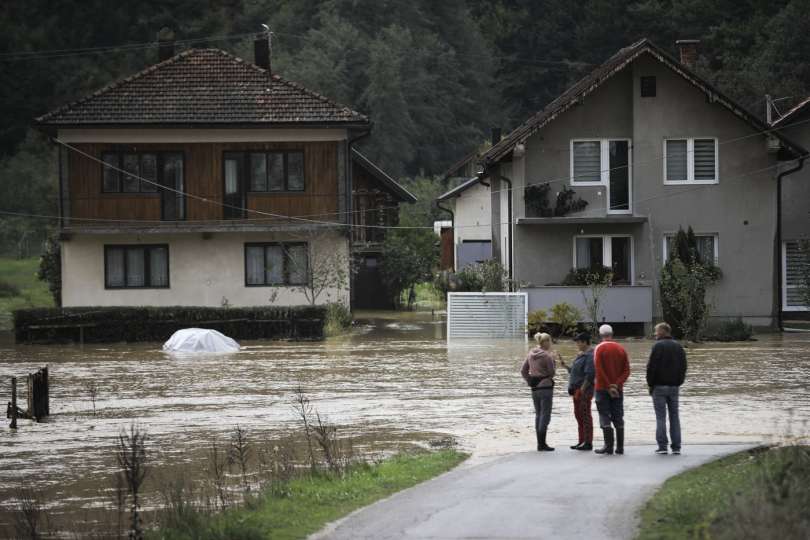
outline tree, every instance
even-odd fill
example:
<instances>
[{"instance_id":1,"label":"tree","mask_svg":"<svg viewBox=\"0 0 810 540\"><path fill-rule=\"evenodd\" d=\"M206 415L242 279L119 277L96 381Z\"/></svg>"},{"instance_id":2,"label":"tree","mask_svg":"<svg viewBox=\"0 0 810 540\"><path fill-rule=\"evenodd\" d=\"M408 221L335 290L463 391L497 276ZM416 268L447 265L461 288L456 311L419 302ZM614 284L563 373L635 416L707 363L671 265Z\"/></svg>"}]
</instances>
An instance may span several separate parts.
<instances>
[{"instance_id":1,"label":"tree","mask_svg":"<svg viewBox=\"0 0 810 540\"><path fill-rule=\"evenodd\" d=\"M586 294L585 289L581 291L586 308L586 312L589 319L589 324L591 335L595 338L599 335L598 330L600 322L599 317L602 307L602 301L606 288L611 285L613 278L612 272L598 271L589 271L585 278L588 288L589 294Z\"/></svg>"},{"instance_id":2,"label":"tree","mask_svg":"<svg viewBox=\"0 0 810 540\"><path fill-rule=\"evenodd\" d=\"M671 325L674 338L685 338L695 341L699 340L708 311L708 305L705 298L708 287L720 278L720 272L711 261L702 261L698 255L696 238L690 226L687 232L680 228L673 240L668 259L662 268L659 282L660 300L665 321Z\"/></svg>"},{"instance_id":3,"label":"tree","mask_svg":"<svg viewBox=\"0 0 810 540\"><path fill-rule=\"evenodd\" d=\"M381 263L381 272L383 280L387 288L393 295L394 304L399 306L402 291L408 290L412 292L416 284L432 279L432 273L438 262L439 256L438 239L431 229L396 229L388 231L383 246L383 255Z\"/></svg>"},{"instance_id":4,"label":"tree","mask_svg":"<svg viewBox=\"0 0 810 540\"><path fill-rule=\"evenodd\" d=\"M297 273L307 276L306 281L292 287L302 293L310 305L315 305L323 294L329 302L340 302L340 298L332 295L338 295L349 288L349 258L346 252L346 242L335 241L332 235L317 233L308 237L310 247L307 256L302 257L291 247L284 248L286 258Z\"/></svg>"}]
</instances>

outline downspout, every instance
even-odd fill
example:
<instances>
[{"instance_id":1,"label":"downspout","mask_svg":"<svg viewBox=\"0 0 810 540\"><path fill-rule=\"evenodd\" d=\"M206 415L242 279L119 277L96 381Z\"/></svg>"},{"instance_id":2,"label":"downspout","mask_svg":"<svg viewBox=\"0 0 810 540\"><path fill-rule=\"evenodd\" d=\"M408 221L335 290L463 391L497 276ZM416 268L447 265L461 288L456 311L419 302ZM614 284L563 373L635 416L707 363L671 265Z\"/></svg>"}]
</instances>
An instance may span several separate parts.
<instances>
[{"instance_id":1,"label":"downspout","mask_svg":"<svg viewBox=\"0 0 810 540\"><path fill-rule=\"evenodd\" d=\"M450 215L451 227L454 227L454 220L455 222L454 212L450 209L446 207L442 206L442 201L437 201L436 205L438 209L443 211L449 214Z\"/></svg>"},{"instance_id":2,"label":"downspout","mask_svg":"<svg viewBox=\"0 0 810 540\"><path fill-rule=\"evenodd\" d=\"M777 223L776 227L777 275L777 327L779 331L784 331L782 314L784 309L783 300L783 290L784 286L783 279L782 248L782 179L786 176L802 169L807 156L798 157L798 164L794 167L778 174L777 179Z\"/></svg>"}]
</instances>

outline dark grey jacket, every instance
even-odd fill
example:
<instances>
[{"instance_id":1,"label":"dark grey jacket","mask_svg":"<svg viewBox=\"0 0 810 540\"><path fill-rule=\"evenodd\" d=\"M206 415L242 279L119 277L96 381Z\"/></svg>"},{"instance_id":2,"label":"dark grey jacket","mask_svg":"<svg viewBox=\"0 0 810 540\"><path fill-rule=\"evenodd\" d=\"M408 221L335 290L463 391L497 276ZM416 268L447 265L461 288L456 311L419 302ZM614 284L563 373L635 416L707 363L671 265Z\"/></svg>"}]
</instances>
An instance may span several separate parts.
<instances>
[{"instance_id":1,"label":"dark grey jacket","mask_svg":"<svg viewBox=\"0 0 810 540\"><path fill-rule=\"evenodd\" d=\"M687 361L686 354L682 346L672 338L662 338L657 341L651 351L647 367L647 383L649 387L662 386L681 386L684 382L687 369Z\"/></svg>"},{"instance_id":2,"label":"dark grey jacket","mask_svg":"<svg viewBox=\"0 0 810 540\"><path fill-rule=\"evenodd\" d=\"M586 380L593 386L595 376L594 357L593 348L579 354L570 366L568 389L570 393L580 388Z\"/></svg>"}]
</instances>

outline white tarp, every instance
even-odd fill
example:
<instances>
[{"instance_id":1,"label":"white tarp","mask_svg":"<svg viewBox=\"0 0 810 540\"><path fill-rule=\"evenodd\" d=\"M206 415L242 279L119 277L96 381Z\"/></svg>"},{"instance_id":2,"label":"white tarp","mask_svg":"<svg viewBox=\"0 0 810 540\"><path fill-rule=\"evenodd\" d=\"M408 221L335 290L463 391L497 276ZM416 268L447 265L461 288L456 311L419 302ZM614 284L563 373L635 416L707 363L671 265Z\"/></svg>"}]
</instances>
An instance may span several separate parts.
<instances>
[{"instance_id":1,"label":"white tarp","mask_svg":"<svg viewBox=\"0 0 810 540\"><path fill-rule=\"evenodd\" d=\"M215 330L210 329L188 328L175 332L163 346L163 351L167 352L184 353L225 353L238 352L241 346L234 340Z\"/></svg>"}]
</instances>

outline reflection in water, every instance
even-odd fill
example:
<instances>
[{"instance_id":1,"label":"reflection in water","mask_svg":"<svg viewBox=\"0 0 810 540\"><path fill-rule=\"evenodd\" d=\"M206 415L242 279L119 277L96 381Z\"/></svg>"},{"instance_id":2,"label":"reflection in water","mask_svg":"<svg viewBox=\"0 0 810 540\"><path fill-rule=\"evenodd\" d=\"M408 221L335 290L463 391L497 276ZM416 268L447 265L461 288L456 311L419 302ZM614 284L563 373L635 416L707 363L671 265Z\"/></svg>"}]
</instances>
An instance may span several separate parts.
<instances>
[{"instance_id":1,"label":"reflection in water","mask_svg":"<svg viewBox=\"0 0 810 540\"><path fill-rule=\"evenodd\" d=\"M46 492L60 510L76 510L92 503L99 485L107 485L115 462L111 450L118 432L135 420L147 429L157 477L182 463L196 463L213 433L224 436L237 424L248 427L254 436L278 437L297 428L289 400L294 387L302 383L317 408L368 451L387 451L450 434L479 456L533 448L534 441L531 399L518 371L529 344L519 341L460 342L449 345L444 341L444 321L408 315L395 318L361 320L351 335L319 343L247 342L244 351L235 355L174 358L162 354L157 344L32 347L0 342L0 379L5 397L10 376L32 372L45 363L51 366L51 419L41 425L22 420L17 434L0 428L0 504L6 503L21 480ZM706 344L688 350L690 365L681 401L685 449L690 442L761 440L785 432L791 409L797 426L810 419L810 398L806 390L810 367L803 359L810 357L810 334L762 335L759 341L745 344ZM654 418L644 379L644 367L651 344L649 340L625 340L634 369L627 386L625 402L628 444L654 443ZM576 426L562 371L558 378L549 440L561 448L576 441ZM98 382L97 417L82 384L91 378ZM559 343L558 348L566 360L575 355L572 343ZM0 524L9 521L0 508Z\"/></svg>"}]
</instances>

